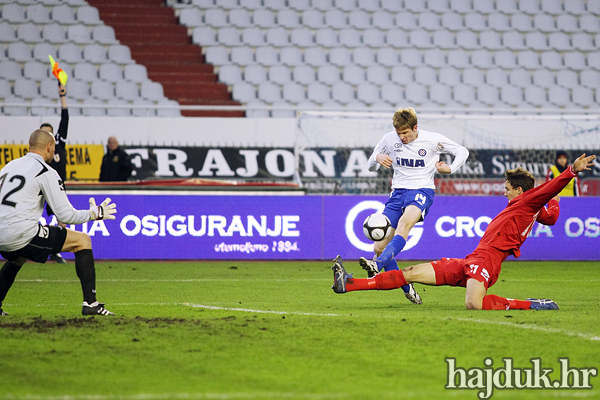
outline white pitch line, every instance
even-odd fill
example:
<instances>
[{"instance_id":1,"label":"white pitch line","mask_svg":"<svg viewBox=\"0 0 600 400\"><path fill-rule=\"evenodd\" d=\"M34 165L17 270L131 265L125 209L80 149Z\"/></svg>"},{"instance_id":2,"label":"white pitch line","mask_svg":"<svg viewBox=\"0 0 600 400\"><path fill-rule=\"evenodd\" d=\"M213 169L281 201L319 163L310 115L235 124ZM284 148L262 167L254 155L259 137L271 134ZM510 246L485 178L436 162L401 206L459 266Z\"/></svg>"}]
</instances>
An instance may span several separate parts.
<instances>
[{"instance_id":1,"label":"white pitch line","mask_svg":"<svg viewBox=\"0 0 600 400\"><path fill-rule=\"evenodd\" d=\"M126 395L60 395L52 396L30 395L18 396L10 395L2 397L0 399L15 400L152 400L175 399L186 399L190 400L199 399L218 399L222 400L243 399L266 399L270 398L274 399L287 398L293 399L296 398L313 400L328 399L335 399L344 398L348 396L347 394L321 394L299 393L166 393L164 394L148 394Z\"/></svg>"},{"instance_id":2,"label":"white pitch line","mask_svg":"<svg viewBox=\"0 0 600 400\"><path fill-rule=\"evenodd\" d=\"M195 308L198 308L214 310L237 311L243 312L254 313L276 314L281 315L295 315L318 316L342 316L341 314L325 313L315 313L301 312L281 311L265 310L261 310L241 308L236 308L222 307L212 306L190 303L183 303L183 305L188 306Z\"/></svg>"},{"instance_id":3,"label":"white pitch line","mask_svg":"<svg viewBox=\"0 0 600 400\"><path fill-rule=\"evenodd\" d=\"M249 281L253 279L227 278L199 278L197 279L96 279L96 282L214 282ZM53 283L78 283L81 281L73 279L63 280L39 279L17 279L16 282ZM330 278L320 278L318 279L294 279L294 281L309 282L319 282L330 281ZM288 282L290 279L257 278L256 281Z\"/></svg>"},{"instance_id":4,"label":"white pitch line","mask_svg":"<svg viewBox=\"0 0 600 400\"><path fill-rule=\"evenodd\" d=\"M452 319L467 322L471 322L488 324L509 326L517 328L534 330L551 333L560 334L564 334L564 335L582 338L589 340L596 341L600 341L600 336L596 335L585 334L583 333L566 331L554 328L546 328L528 324L517 324L509 322L505 322L484 320L477 319L457 318L454 317L450 318L442 318L445 319Z\"/></svg>"}]
</instances>

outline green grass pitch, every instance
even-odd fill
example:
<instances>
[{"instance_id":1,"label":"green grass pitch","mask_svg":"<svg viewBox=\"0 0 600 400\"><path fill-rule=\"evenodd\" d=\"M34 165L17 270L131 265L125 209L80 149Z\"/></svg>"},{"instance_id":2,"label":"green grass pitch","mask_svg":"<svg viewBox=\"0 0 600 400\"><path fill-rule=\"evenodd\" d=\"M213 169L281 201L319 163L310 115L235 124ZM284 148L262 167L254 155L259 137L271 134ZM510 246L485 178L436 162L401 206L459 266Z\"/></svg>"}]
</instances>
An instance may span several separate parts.
<instances>
[{"instance_id":1,"label":"green grass pitch","mask_svg":"<svg viewBox=\"0 0 600 400\"><path fill-rule=\"evenodd\" d=\"M457 365L464 368L483 367L485 358L493 358L495 367L502 366L502 358L512 357L516 368L531 368L530 358L541 358L543 367L558 369L560 357L569 357L571 367L600 368L600 264L596 262L507 262L491 293L513 298L550 297L562 307L560 311L466 311L463 288L416 286L425 303L421 306L410 305L400 290L381 292L374 291L336 295L330 288L332 280L331 262L103 262L96 263L98 297L117 317L81 317L80 312L81 294L73 263L62 265L25 263L4 303L4 309L12 315L0 318L0 399L59 400L266 399L477 399L478 390L447 390L447 357L455 357ZM493 399L600 398L600 377L591 377L592 389L494 390ZM344 260L345 268L359 278L365 275L355 260Z\"/></svg>"}]
</instances>

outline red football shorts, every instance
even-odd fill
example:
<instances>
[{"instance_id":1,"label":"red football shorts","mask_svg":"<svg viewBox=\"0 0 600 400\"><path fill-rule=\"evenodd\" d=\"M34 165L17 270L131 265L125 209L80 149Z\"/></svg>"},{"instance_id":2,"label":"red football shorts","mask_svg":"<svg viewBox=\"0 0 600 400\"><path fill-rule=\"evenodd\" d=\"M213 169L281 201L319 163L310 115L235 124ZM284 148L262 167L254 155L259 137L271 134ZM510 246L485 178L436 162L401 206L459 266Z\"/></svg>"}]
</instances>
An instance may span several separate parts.
<instances>
[{"instance_id":1,"label":"red football shorts","mask_svg":"<svg viewBox=\"0 0 600 400\"><path fill-rule=\"evenodd\" d=\"M449 258L443 258L437 261L431 263L434 269L436 277L436 285L445 285L466 287L467 280L472 278L485 284L486 289L492 286L497 281L500 270L501 263L495 262L484 255L480 255L476 256L472 254L463 259Z\"/></svg>"}]
</instances>

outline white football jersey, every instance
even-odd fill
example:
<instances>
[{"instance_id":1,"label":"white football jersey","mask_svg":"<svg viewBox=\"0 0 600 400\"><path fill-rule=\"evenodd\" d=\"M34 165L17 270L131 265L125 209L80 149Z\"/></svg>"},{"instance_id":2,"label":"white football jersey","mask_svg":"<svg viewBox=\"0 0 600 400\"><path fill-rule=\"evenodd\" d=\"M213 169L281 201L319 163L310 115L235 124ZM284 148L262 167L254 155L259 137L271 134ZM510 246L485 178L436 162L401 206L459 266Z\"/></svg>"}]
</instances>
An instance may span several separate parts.
<instances>
[{"instance_id":1,"label":"white football jersey","mask_svg":"<svg viewBox=\"0 0 600 400\"><path fill-rule=\"evenodd\" d=\"M403 144L395 130L386 134L375 147L373 152L368 161L370 171L377 171L381 166L376 160L377 154L387 154L393 161L393 168L394 172L392 182L392 189L415 189L426 188L435 189L434 176L437 170L435 164L439 159L439 154L446 153L453 155L454 159L450 167L452 173L456 172L464 163L470 154L466 148L438 133L417 129L418 137L413 141L407 144Z\"/></svg>"},{"instance_id":2,"label":"white football jersey","mask_svg":"<svg viewBox=\"0 0 600 400\"><path fill-rule=\"evenodd\" d=\"M13 251L23 248L37 234L39 221L43 211L44 201L47 201L60 222L73 224L79 224L95 219L89 210L76 210L68 200L63 183L57 172L46 164L42 156L30 152L25 156L9 162L0 172L0 251Z\"/></svg>"}]
</instances>

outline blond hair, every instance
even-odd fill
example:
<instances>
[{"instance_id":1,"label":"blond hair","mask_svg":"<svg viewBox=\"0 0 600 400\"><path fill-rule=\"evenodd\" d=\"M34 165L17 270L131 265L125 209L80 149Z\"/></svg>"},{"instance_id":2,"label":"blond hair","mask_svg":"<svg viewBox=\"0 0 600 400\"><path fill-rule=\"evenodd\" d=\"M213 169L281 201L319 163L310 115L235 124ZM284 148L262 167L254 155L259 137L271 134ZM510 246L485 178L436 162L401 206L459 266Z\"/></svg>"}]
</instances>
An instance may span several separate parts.
<instances>
[{"instance_id":1,"label":"blond hair","mask_svg":"<svg viewBox=\"0 0 600 400\"><path fill-rule=\"evenodd\" d=\"M393 125L395 129L407 129L407 128L412 130L417 124L417 116L415 110L412 108L405 108L403 109L399 109L394 113L393 118Z\"/></svg>"}]
</instances>

